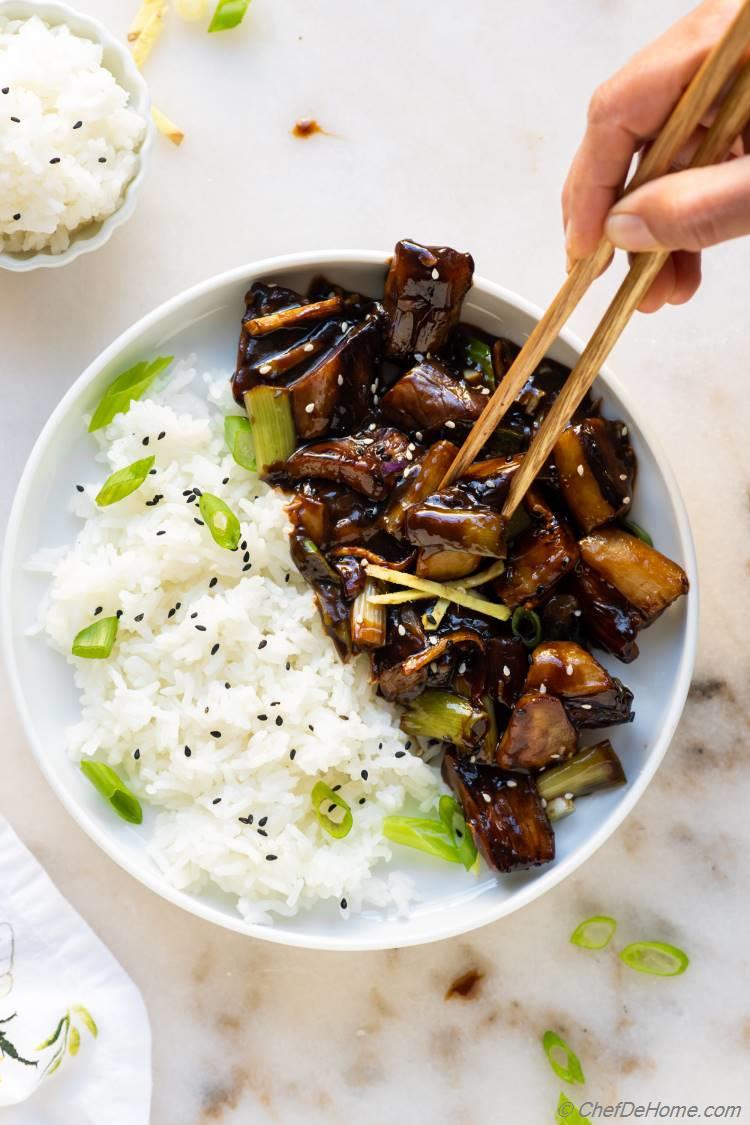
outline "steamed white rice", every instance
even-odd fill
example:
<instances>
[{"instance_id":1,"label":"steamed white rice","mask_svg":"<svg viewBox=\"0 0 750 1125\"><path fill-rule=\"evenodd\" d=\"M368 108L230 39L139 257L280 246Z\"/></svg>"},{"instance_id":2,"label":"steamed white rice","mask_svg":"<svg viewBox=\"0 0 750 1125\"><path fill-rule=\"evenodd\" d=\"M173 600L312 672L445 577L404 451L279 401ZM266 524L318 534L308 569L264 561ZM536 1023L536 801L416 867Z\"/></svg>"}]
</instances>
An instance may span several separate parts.
<instances>
[{"instance_id":1,"label":"steamed white rice","mask_svg":"<svg viewBox=\"0 0 750 1125\"><path fill-rule=\"evenodd\" d=\"M138 161L137 152L147 130L142 116L128 105L129 95L102 64L102 46L73 34L65 25L50 27L36 15L23 21L0 17L0 250L18 252L48 250L56 254L68 248L73 232L91 223L102 221L120 207L126 186L135 175Z\"/></svg>"},{"instance_id":2,"label":"steamed white rice","mask_svg":"<svg viewBox=\"0 0 750 1125\"><path fill-rule=\"evenodd\" d=\"M223 439L223 411L234 411L226 376L200 375L182 363L147 400L136 402L99 435L101 471L78 493L71 482L72 507L83 523L74 546L55 561L37 560L37 566L52 568L53 577L42 625L52 643L72 663L82 705L82 720L66 733L73 759L95 755L117 769L140 798L158 810L149 845L154 860L175 887L197 891L212 881L235 897L244 918L268 921L273 912L287 915L326 899L347 903L347 913L369 904L403 911L413 892L409 879L381 864L392 854L381 830L383 816L399 811L409 797L425 810L434 803L439 787L436 771L409 749L394 707L375 695L365 657L343 666L323 632L311 593L291 563L283 498L233 461ZM184 494L195 486L222 497L239 516L246 546L234 553L217 546ZM122 611L118 637L109 660L86 660L70 656L72 637L92 620L99 606L104 617ZM93 500L106 475L152 452L158 472L125 500L100 510ZM318 779L336 787L354 812L350 835L337 841L319 826L311 806L310 791ZM157 493L164 497L154 506L145 506Z\"/></svg>"}]
</instances>

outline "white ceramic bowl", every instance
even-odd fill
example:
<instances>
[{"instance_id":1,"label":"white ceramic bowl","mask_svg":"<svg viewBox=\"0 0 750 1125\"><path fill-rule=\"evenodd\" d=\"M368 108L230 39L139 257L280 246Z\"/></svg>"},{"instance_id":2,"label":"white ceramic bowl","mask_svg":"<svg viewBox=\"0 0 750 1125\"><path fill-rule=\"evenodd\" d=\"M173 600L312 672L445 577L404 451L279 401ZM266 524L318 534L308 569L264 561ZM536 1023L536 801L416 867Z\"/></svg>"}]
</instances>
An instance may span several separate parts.
<instances>
[{"instance_id":1,"label":"white ceramic bowl","mask_svg":"<svg viewBox=\"0 0 750 1125\"><path fill-rule=\"evenodd\" d=\"M627 421L640 464L634 518L653 531L657 546L684 565L693 589L642 635L641 658L627 667L606 660L635 692L636 722L615 729L612 736L628 775L628 787L579 800L575 815L556 825L557 857L552 866L494 879L485 868L478 881L456 868L398 848L393 862L416 877L424 899L406 920L370 912L345 921L334 903L267 927L242 921L228 898L217 891L190 895L172 888L146 855L151 816L138 828L116 818L64 753L63 729L78 718L79 709L70 666L40 639L24 635L36 616L47 582L23 566L39 548L71 543L79 524L66 510L74 483L96 474L92 443L83 422L112 378L137 360L168 350L180 357L195 351L199 365L233 370L244 293L253 279L266 278L303 290L314 274L324 273L348 288L376 295L381 294L387 255L373 252L347 251L269 259L220 275L172 299L125 332L77 380L54 411L34 447L20 482L8 525L1 580L2 640L12 688L32 749L43 772L75 820L119 864L165 898L221 926L281 943L324 949L347 950L396 947L430 941L467 931L514 911L554 886L596 851L634 806L662 760L682 711L693 667L697 621L696 563L686 514L675 480L640 416L611 373L603 374L597 385L607 414ZM477 278L464 306L464 318L494 332L523 340L540 311L498 286ZM582 346L567 332L550 353L565 363L573 363Z\"/></svg>"},{"instance_id":2,"label":"white ceramic bowl","mask_svg":"<svg viewBox=\"0 0 750 1125\"><path fill-rule=\"evenodd\" d=\"M147 128L144 139L137 152L137 172L125 189L123 200L117 210L101 222L90 224L73 233L69 247L63 252L54 254L47 250L31 252L0 252L0 268L17 272L64 266L80 255L97 249L106 243L115 229L127 220L134 212L138 195L145 176L155 131L151 116L148 87L125 44L118 41L101 23L87 15L83 15L59 0L8 0L0 3L0 15L14 19L24 19L36 15L51 25L66 24L74 34L101 44L103 48L102 65L111 72L117 81L130 95L130 104L144 119Z\"/></svg>"}]
</instances>

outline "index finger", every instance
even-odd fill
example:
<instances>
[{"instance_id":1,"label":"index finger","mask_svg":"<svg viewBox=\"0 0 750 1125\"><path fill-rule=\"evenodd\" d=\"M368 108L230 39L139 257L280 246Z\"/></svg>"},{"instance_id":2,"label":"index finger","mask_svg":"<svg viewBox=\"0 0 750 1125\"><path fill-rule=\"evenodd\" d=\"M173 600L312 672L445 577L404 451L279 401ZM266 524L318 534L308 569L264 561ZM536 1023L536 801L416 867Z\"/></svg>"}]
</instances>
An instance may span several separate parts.
<instances>
[{"instance_id":1,"label":"index finger","mask_svg":"<svg viewBox=\"0 0 750 1125\"><path fill-rule=\"evenodd\" d=\"M574 259L588 256L595 250L601 236L606 216L623 188L633 157L644 143L658 133L703 60L738 11L738 0L707 0L634 57L619 71L596 90L591 100L586 131L567 178L563 191L563 213L569 256Z\"/></svg>"}]
</instances>

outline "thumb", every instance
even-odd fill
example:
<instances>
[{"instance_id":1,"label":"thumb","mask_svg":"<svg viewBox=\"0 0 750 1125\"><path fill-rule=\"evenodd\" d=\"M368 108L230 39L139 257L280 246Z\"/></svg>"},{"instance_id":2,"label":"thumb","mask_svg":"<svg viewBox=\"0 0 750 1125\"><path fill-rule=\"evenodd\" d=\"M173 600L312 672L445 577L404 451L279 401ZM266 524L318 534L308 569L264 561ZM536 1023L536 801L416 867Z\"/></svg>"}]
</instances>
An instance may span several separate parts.
<instances>
[{"instance_id":1,"label":"thumb","mask_svg":"<svg viewBox=\"0 0 750 1125\"><path fill-rule=\"evenodd\" d=\"M750 155L718 165L671 174L646 184L621 200L612 208L605 225L605 235L615 246L633 252L663 249L697 251L726 240L750 234Z\"/></svg>"}]
</instances>

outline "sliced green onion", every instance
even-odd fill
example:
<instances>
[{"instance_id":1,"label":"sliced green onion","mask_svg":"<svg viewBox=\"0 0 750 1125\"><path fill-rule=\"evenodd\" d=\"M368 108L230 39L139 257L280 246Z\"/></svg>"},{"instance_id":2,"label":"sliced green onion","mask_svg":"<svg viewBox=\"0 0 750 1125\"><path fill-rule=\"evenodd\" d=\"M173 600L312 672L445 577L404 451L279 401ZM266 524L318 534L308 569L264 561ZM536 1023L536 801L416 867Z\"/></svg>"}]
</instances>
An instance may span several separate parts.
<instances>
[{"instance_id":1,"label":"sliced green onion","mask_svg":"<svg viewBox=\"0 0 750 1125\"><path fill-rule=\"evenodd\" d=\"M583 1117L580 1112L577 1106L569 1099L565 1093L560 1092L558 1106L555 1119L556 1125L590 1125L590 1117Z\"/></svg>"},{"instance_id":2,"label":"sliced green onion","mask_svg":"<svg viewBox=\"0 0 750 1125\"><path fill-rule=\"evenodd\" d=\"M438 809L440 820L446 827L450 835L460 861L468 871L473 867L477 859L477 849L472 835L467 825L461 808L458 802L454 797L447 795L440 796Z\"/></svg>"},{"instance_id":3,"label":"sliced green onion","mask_svg":"<svg viewBox=\"0 0 750 1125\"><path fill-rule=\"evenodd\" d=\"M511 620L511 625L514 637L521 640L528 648L535 648L541 640L542 631L540 618L534 611L523 607L518 607L513 613Z\"/></svg>"},{"instance_id":4,"label":"sliced green onion","mask_svg":"<svg viewBox=\"0 0 750 1125\"><path fill-rule=\"evenodd\" d=\"M634 521L627 520L621 522L622 528L632 535L640 539L648 545L652 547L654 546L653 540L649 532Z\"/></svg>"},{"instance_id":5,"label":"sliced green onion","mask_svg":"<svg viewBox=\"0 0 750 1125\"><path fill-rule=\"evenodd\" d=\"M286 460L296 448L296 433L289 394L285 390L268 385L257 385L244 394L245 405L252 429L256 460L259 474L263 474L273 465Z\"/></svg>"},{"instance_id":6,"label":"sliced green onion","mask_svg":"<svg viewBox=\"0 0 750 1125\"><path fill-rule=\"evenodd\" d=\"M208 28L209 33L232 29L239 25L242 21L249 6L250 0L219 0Z\"/></svg>"},{"instance_id":7,"label":"sliced green onion","mask_svg":"<svg viewBox=\"0 0 750 1125\"><path fill-rule=\"evenodd\" d=\"M347 837L353 825L353 816L349 805L340 794L321 781L316 783L311 792L311 800L315 814L321 826L328 834L337 839ZM329 809L332 804L343 811L343 818L339 821L332 820ZM321 812L321 806L325 802L326 809Z\"/></svg>"},{"instance_id":8,"label":"sliced green onion","mask_svg":"<svg viewBox=\"0 0 750 1125\"><path fill-rule=\"evenodd\" d=\"M117 774L109 765L92 760L85 760L80 763L80 770L109 803L116 813L123 819L132 824L140 824L143 818L142 809L139 801Z\"/></svg>"},{"instance_id":9,"label":"sliced green onion","mask_svg":"<svg viewBox=\"0 0 750 1125\"><path fill-rule=\"evenodd\" d=\"M220 547L233 551L237 549L241 536L241 530L239 520L232 510L218 497L209 493L202 493L199 500L199 510L215 541Z\"/></svg>"},{"instance_id":10,"label":"sliced green onion","mask_svg":"<svg viewBox=\"0 0 750 1125\"><path fill-rule=\"evenodd\" d=\"M122 373L110 384L95 411L88 426L89 432L93 432L109 424L117 414L127 412L132 401L140 398L158 376L173 360L174 356L162 356L149 361L142 361Z\"/></svg>"},{"instance_id":11,"label":"sliced green onion","mask_svg":"<svg viewBox=\"0 0 750 1125\"><path fill-rule=\"evenodd\" d=\"M373 580L367 577L363 590L356 598L351 607L350 618L352 642L357 648L379 648L385 644L387 620L385 607L371 602L371 596L379 591L379 585Z\"/></svg>"},{"instance_id":12,"label":"sliced green onion","mask_svg":"<svg viewBox=\"0 0 750 1125\"><path fill-rule=\"evenodd\" d=\"M599 950L604 948L608 945L615 933L617 926L616 920L608 916L592 916L579 924L571 934L570 942L575 945L588 950Z\"/></svg>"},{"instance_id":13,"label":"sliced green onion","mask_svg":"<svg viewBox=\"0 0 750 1125\"><path fill-rule=\"evenodd\" d=\"M452 835L441 821L432 819L397 816L389 816L383 820L383 832L386 838L393 842L421 851L451 863L463 863L452 840Z\"/></svg>"},{"instance_id":14,"label":"sliced green onion","mask_svg":"<svg viewBox=\"0 0 750 1125\"><path fill-rule=\"evenodd\" d=\"M465 353L469 361L480 368L484 375L484 382L490 389L494 389L496 384L492 359L491 348L484 342L477 338L472 337L467 340Z\"/></svg>"},{"instance_id":15,"label":"sliced green onion","mask_svg":"<svg viewBox=\"0 0 750 1125\"><path fill-rule=\"evenodd\" d=\"M234 415L227 415L224 421L224 433L227 446L235 462L249 471L256 471L256 464L250 422L246 416Z\"/></svg>"},{"instance_id":16,"label":"sliced green onion","mask_svg":"<svg viewBox=\"0 0 750 1125\"><path fill-rule=\"evenodd\" d=\"M96 1023L87 1008L80 1004L72 1006L71 1010L78 1015L83 1022L90 1033L94 1038L98 1037L98 1028Z\"/></svg>"},{"instance_id":17,"label":"sliced green onion","mask_svg":"<svg viewBox=\"0 0 750 1125\"><path fill-rule=\"evenodd\" d=\"M621 762L608 740L604 740L596 745L582 749L567 761L548 769L537 777L537 789L540 796L550 802L558 797L580 797L602 790L616 787L626 783L626 778Z\"/></svg>"},{"instance_id":18,"label":"sliced green onion","mask_svg":"<svg viewBox=\"0 0 750 1125\"><path fill-rule=\"evenodd\" d=\"M578 1057L559 1035L553 1031L547 1029L542 1038L542 1045L552 1068L559 1078L572 1084L584 1084L585 1080L580 1061Z\"/></svg>"},{"instance_id":19,"label":"sliced green onion","mask_svg":"<svg viewBox=\"0 0 750 1125\"><path fill-rule=\"evenodd\" d=\"M433 738L467 748L473 747L486 735L489 724L487 712L482 708L477 708L467 699L452 692L438 689L428 689L405 705L400 726L407 734L417 737Z\"/></svg>"},{"instance_id":20,"label":"sliced green onion","mask_svg":"<svg viewBox=\"0 0 750 1125\"><path fill-rule=\"evenodd\" d=\"M104 618L100 618L80 631L73 640L71 652L75 656L91 659L105 659L109 657L118 632L119 620L116 616Z\"/></svg>"},{"instance_id":21,"label":"sliced green onion","mask_svg":"<svg viewBox=\"0 0 750 1125\"><path fill-rule=\"evenodd\" d=\"M145 480L155 461L155 456L150 456L114 472L105 481L95 499L98 506L108 506L119 501L138 489Z\"/></svg>"},{"instance_id":22,"label":"sliced green onion","mask_svg":"<svg viewBox=\"0 0 750 1125\"><path fill-rule=\"evenodd\" d=\"M620 952L619 957L629 967L640 972L658 976L668 977L680 975L685 972L689 964L689 958L682 950L670 944L656 941L643 941L630 944Z\"/></svg>"}]
</instances>

